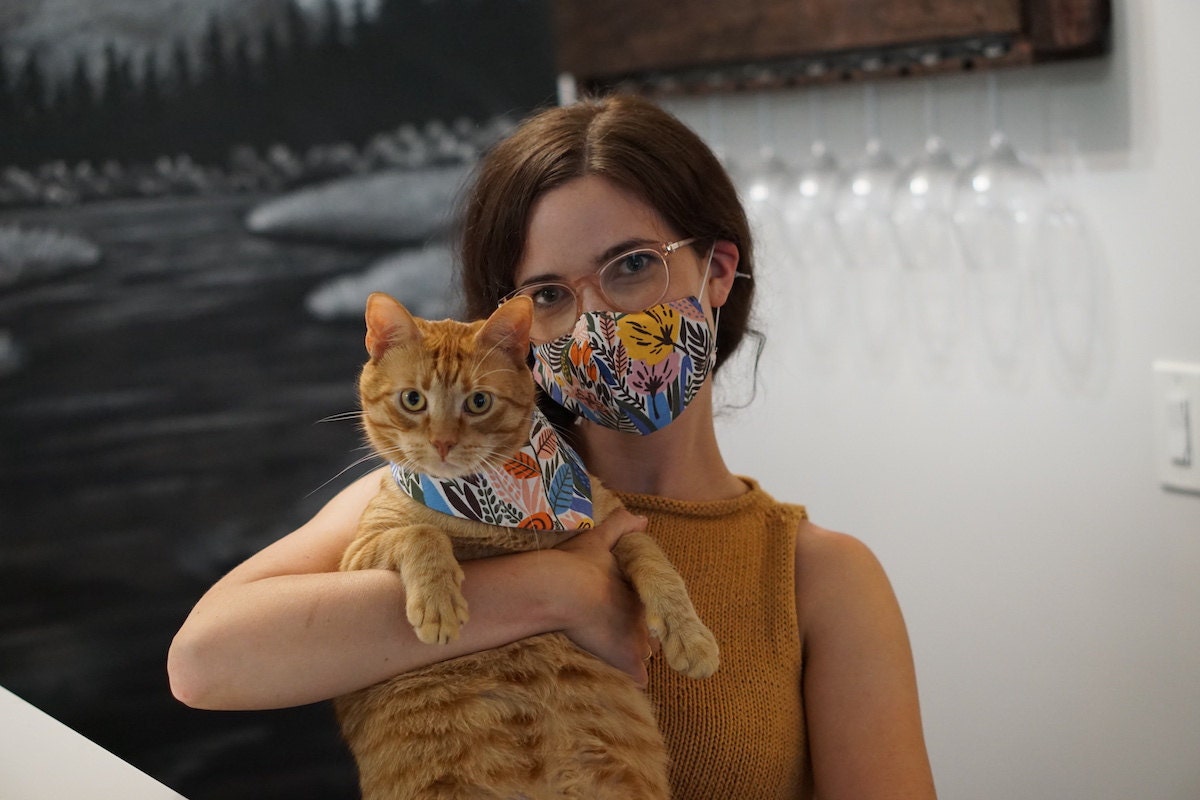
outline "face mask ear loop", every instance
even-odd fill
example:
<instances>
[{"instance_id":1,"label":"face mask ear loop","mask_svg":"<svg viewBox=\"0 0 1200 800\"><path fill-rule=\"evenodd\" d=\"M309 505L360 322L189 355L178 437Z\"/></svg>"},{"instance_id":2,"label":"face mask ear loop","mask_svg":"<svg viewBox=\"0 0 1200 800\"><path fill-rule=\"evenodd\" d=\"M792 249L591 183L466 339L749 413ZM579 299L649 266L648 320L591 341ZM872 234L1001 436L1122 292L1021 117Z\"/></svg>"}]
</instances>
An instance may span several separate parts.
<instances>
[{"instance_id":1,"label":"face mask ear loop","mask_svg":"<svg viewBox=\"0 0 1200 800\"><path fill-rule=\"evenodd\" d=\"M702 277L701 286L697 295L697 299L703 302L703 296L707 286L707 281L711 267L711 261L715 251L715 240L710 247L710 250L706 262L705 270Z\"/></svg>"},{"instance_id":2,"label":"face mask ear loop","mask_svg":"<svg viewBox=\"0 0 1200 800\"><path fill-rule=\"evenodd\" d=\"M715 356L716 358L717 348L718 336L721 307L716 307L714 315L713 338L713 357L715 363Z\"/></svg>"},{"instance_id":3,"label":"face mask ear loop","mask_svg":"<svg viewBox=\"0 0 1200 800\"><path fill-rule=\"evenodd\" d=\"M715 239L712 244L707 258L701 286L697 299L702 303L703 301L703 294L707 287L707 281L711 266L711 261L715 251ZM712 332L714 343L713 353L715 358L716 349L715 345L717 332L719 327L720 307L714 308L714 323Z\"/></svg>"}]
</instances>

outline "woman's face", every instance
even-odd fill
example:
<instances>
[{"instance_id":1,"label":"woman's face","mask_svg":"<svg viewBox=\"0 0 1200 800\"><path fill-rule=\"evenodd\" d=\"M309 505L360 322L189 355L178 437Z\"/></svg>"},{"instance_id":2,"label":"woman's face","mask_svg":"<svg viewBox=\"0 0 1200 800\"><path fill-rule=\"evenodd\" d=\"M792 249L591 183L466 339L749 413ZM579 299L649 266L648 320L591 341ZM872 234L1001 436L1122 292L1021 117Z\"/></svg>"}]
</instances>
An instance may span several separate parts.
<instances>
[{"instance_id":1,"label":"woman's face","mask_svg":"<svg viewBox=\"0 0 1200 800\"><path fill-rule=\"evenodd\" d=\"M546 193L536 201L530 214L524 252L515 272L514 284L517 288L539 281L560 281L570 284L594 273L615 256L640 246L658 246L688 237L690 232L673 230L656 211L636 196L599 176L590 175L574 179ZM674 299L700 293L704 261L692 247L683 247L669 256L670 282L664 299ZM611 310L593 283L576 284L583 311Z\"/></svg>"}]
</instances>

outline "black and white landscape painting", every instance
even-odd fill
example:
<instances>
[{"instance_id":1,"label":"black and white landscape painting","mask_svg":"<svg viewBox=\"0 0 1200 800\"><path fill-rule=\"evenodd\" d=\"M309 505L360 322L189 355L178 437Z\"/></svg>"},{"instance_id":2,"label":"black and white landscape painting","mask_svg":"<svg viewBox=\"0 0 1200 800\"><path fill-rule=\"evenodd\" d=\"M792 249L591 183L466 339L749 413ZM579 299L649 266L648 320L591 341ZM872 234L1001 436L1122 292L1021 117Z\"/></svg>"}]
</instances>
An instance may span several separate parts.
<instances>
[{"instance_id":1,"label":"black and white landscape painting","mask_svg":"<svg viewBox=\"0 0 1200 800\"><path fill-rule=\"evenodd\" d=\"M361 309L368 291L388 290L428 317L456 313L451 240L456 196L478 154L532 108L552 101L554 88L547 0L7 0L0 8L0 684L192 799L356 797L354 773L326 705L258 713L205 713L184 708L170 696L164 664L170 638L203 589L243 558L292 529L362 470L354 423L320 421L355 408L353 384L363 357Z\"/></svg>"}]
</instances>

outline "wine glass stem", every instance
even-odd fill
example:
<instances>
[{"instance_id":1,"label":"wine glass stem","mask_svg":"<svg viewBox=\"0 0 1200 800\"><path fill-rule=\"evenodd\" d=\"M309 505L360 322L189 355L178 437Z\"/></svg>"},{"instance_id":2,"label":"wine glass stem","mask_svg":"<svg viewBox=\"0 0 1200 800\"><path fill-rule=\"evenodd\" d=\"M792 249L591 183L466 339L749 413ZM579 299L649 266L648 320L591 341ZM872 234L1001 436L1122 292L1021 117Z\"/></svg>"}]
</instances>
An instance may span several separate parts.
<instances>
[{"instance_id":1,"label":"wine glass stem","mask_svg":"<svg viewBox=\"0 0 1200 800\"><path fill-rule=\"evenodd\" d=\"M939 125L937 103L933 82L932 80L927 78L924 83L923 90L923 107L927 139L932 139L938 135Z\"/></svg>"},{"instance_id":2,"label":"wine glass stem","mask_svg":"<svg viewBox=\"0 0 1200 800\"><path fill-rule=\"evenodd\" d=\"M990 134L1002 134L1003 124L997 77L993 70L986 73L986 83L988 114L988 119L990 126Z\"/></svg>"},{"instance_id":3,"label":"wine glass stem","mask_svg":"<svg viewBox=\"0 0 1200 800\"><path fill-rule=\"evenodd\" d=\"M757 110L757 117L760 151L763 155L775 152L774 143L774 129L769 97L767 92L759 91L756 104Z\"/></svg>"},{"instance_id":4,"label":"wine glass stem","mask_svg":"<svg viewBox=\"0 0 1200 800\"><path fill-rule=\"evenodd\" d=\"M809 90L808 97L809 114L811 138L814 144L823 142L825 138L823 92L820 87L815 87Z\"/></svg>"},{"instance_id":5,"label":"wine glass stem","mask_svg":"<svg viewBox=\"0 0 1200 800\"><path fill-rule=\"evenodd\" d=\"M879 142L881 138L877 90L873 83L867 81L864 85L864 113L866 129L867 142Z\"/></svg>"},{"instance_id":6,"label":"wine glass stem","mask_svg":"<svg viewBox=\"0 0 1200 800\"><path fill-rule=\"evenodd\" d=\"M720 99L715 91L709 95L707 103L707 110L709 134L712 148L719 153L724 153L724 127L723 112Z\"/></svg>"}]
</instances>

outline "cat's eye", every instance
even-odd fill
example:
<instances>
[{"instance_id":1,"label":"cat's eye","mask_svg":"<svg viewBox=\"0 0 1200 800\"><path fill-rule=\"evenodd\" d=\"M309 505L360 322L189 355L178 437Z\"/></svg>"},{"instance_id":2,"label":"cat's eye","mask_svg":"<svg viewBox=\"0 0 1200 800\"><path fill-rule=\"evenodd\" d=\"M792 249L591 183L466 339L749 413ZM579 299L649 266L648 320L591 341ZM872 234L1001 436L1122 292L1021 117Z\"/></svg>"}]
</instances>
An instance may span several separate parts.
<instances>
[{"instance_id":1,"label":"cat's eye","mask_svg":"<svg viewBox=\"0 0 1200 800\"><path fill-rule=\"evenodd\" d=\"M464 404L464 410L472 414L482 414L486 412L491 408L493 401L493 396L488 392L477 391L468 396Z\"/></svg>"},{"instance_id":2,"label":"cat's eye","mask_svg":"<svg viewBox=\"0 0 1200 800\"><path fill-rule=\"evenodd\" d=\"M398 397L401 407L410 412L418 412L424 410L426 406L426 400L424 396L420 391L413 389L407 389L400 392Z\"/></svg>"}]
</instances>

